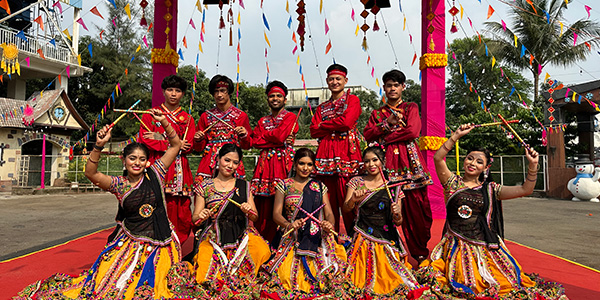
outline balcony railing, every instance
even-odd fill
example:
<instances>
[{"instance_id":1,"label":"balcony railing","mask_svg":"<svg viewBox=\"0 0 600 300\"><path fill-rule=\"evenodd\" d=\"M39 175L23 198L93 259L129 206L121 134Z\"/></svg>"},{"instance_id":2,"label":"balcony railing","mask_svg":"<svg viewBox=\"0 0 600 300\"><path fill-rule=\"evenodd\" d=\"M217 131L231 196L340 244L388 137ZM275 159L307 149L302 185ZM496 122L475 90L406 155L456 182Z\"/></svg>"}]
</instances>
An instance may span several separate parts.
<instances>
[{"instance_id":1,"label":"balcony railing","mask_svg":"<svg viewBox=\"0 0 600 300\"><path fill-rule=\"evenodd\" d=\"M16 36L19 31L5 27L0 27L0 44L4 43L8 44L11 43L16 45L19 50L34 55L38 55L37 49L41 49L46 59L51 59L67 63L71 63L73 59L71 52L68 48L58 45L59 41L56 41L56 47L49 43L50 39L31 36L32 35L26 34L27 42Z\"/></svg>"}]
</instances>

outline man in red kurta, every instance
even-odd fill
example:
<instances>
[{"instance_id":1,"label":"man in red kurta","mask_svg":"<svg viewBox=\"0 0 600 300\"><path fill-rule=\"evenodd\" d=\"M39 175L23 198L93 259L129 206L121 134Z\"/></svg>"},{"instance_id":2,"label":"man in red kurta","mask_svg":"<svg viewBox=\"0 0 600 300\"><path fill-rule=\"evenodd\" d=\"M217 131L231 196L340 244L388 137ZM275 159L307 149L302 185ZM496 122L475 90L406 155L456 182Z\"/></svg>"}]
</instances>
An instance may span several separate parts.
<instances>
[{"instance_id":1,"label":"man in red kurta","mask_svg":"<svg viewBox=\"0 0 600 300\"><path fill-rule=\"evenodd\" d=\"M250 189L253 195L259 217L258 221L254 222L254 226L265 239L269 241L273 240L277 226L273 219L273 208L276 180L288 178L288 172L292 169L294 152L292 146L294 137L298 130L296 115L285 109L288 89L281 81L272 81L266 87L267 100L272 113L260 119L252 134L252 146L261 150L251 183Z\"/></svg>"},{"instance_id":2,"label":"man in red kurta","mask_svg":"<svg viewBox=\"0 0 600 300\"><path fill-rule=\"evenodd\" d=\"M346 192L346 185L351 177L358 175L362 160L359 139L359 133L356 127L357 121L362 111L359 98L344 90L345 86L348 81L346 68L338 64L333 64L327 70L327 81L328 87L331 92L331 98L318 106L311 121L310 130L311 136L318 139L319 145L316 152L316 160L315 164L317 179L322 181L328 188L330 201L335 218L335 230L339 232L340 224L340 209L343 204ZM353 228L354 214L350 212L342 215L346 232L351 235Z\"/></svg>"},{"instance_id":3,"label":"man in red kurta","mask_svg":"<svg viewBox=\"0 0 600 300\"><path fill-rule=\"evenodd\" d=\"M230 97L234 89L233 83L231 79L223 75L216 75L210 80L208 89L215 101L216 107L206 111L201 115L196 128L196 133L194 136L194 146L195 150L200 152L203 156L199 164L195 178L195 182L201 182L206 178L212 178L214 173L217 162L217 154L222 145L230 143L234 143L243 149L249 149L251 146L251 139L250 134L252 130L250 126L247 114L231 104ZM234 176L238 178L244 178L245 174L244 164L240 160L240 164Z\"/></svg>"},{"instance_id":4,"label":"man in red kurta","mask_svg":"<svg viewBox=\"0 0 600 300\"><path fill-rule=\"evenodd\" d=\"M368 143L377 142L385 147L386 153L386 168L391 181L403 182L402 188L407 198L402 202L402 213L403 219L402 228L410 253L419 263L428 256L427 243L431 236L430 230L432 222L432 214L426 187L433 183L416 139L420 136L421 124L418 105L413 102L403 102L402 97L402 91L406 88L405 81L406 77L401 71L391 70L383 75L384 89L387 101L386 105L372 112L364 132L364 136Z\"/></svg>"},{"instance_id":5,"label":"man in red kurta","mask_svg":"<svg viewBox=\"0 0 600 300\"><path fill-rule=\"evenodd\" d=\"M195 127L195 123L192 117L181 108L180 101L187 89L187 82L179 76L173 75L164 78L161 86L166 101L156 108L161 110L182 141L182 147L180 153L168 170L165 179L165 192L168 217L174 226L180 243L183 244L187 239L191 231L192 224L190 207L191 203L193 176L186 155L191 152ZM164 130L159 123L155 122L150 114L146 114L141 118L140 135L140 142L146 145L150 150L149 159L151 163L162 156L169 146Z\"/></svg>"}]
</instances>

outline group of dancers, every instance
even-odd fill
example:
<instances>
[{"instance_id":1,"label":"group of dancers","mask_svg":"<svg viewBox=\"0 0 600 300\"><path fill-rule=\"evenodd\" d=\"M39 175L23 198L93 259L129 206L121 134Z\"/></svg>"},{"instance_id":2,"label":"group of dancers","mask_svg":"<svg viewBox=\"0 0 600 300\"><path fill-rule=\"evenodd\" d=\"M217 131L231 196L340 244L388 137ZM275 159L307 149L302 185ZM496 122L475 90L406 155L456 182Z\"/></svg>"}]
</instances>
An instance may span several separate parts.
<instances>
[{"instance_id":1,"label":"group of dancers","mask_svg":"<svg viewBox=\"0 0 600 300\"><path fill-rule=\"evenodd\" d=\"M396 69L383 74L386 104L373 112L362 135L356 124L362 110L359 98L346 91L347 68L335 63L327 69L327 83L332 97L316 107L310 127L311 136L319 141L317 150L292 148L298 127L297 116L285 109L288 90L282 82L274 81L267 85L266 92L271 114L261 118L253 131L248 116L230 102L234 84L227 76L215 75L208 85L216 106L202 114L197 124L179 105L188 84L176 75L166 77L161 85L166 102L149 110L141 119L140 140L125 147L122 154L124 176L109 176L98 172L97 167L104 146L111 137L112 126L107 126L98 131L95 145L87 161L85 175L97 186L114 194L119 201L116 228L91 268L76 276L58 274L30 285L19 293L18 299L396 299L567 299L561 286L524 273L503 242L501 201L530 194L534 188L538 166L538 153L530 147L526 153L529 171L524 184L515 187L498 185L488 177L492 157L486 149L470 150L463 164L464 176L459 176L449 171L444 159L456 141L475 127L471 124L461 125L434 155L435 169L445 191L447 218L443 237L430 254L427 247L432 219L426 187L433 182L417 143L421 127L418 104L404 101L405 75ZM252 179L246 182L242 149L262 149ZM203 154L196 175L192 175L186 155L194 150ZM184 256L180 248L190 235L194 238L194 250ZM371 146L361 150L362 136ZM414 267L408 262L409 253L417 263Z\"/></svg>"}]
</instances>

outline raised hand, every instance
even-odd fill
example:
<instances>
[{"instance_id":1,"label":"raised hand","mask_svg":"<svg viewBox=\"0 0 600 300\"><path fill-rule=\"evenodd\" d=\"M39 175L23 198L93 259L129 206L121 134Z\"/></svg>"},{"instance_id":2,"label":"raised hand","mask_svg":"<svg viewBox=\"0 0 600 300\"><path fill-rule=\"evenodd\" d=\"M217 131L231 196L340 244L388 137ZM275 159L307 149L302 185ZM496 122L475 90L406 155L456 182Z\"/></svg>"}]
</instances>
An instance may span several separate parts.
<instances>
[{"instance_id":1,"label":"raised hand","mask_svg":"<svg viewBox=\"0 0 600 300\"><path fill-rule=\"evenodd\" d=\"M238 126L234 128L234 130L237 134L239 136L246 136L248 132L247 131L245 127L241 126Z\"/></svg>"},{"instance_id":2,"label":"raised hand","mask_svg":"<svg viewBox=\"0 0 600 300\"><path fill-rule=\"evenodd\" d=\"M154 108L153 108L149 110L150 113L156 121L160 122L165 119L165 117L162 111L158 109Z\"/></svg>"},{"instance_id":3,"label":"raised hand","mask_svg":"<svg viewBox=\"0 0 600 300\"><path fill-rule=\"evenodd\" d=\"M538 165L539 157L539 153L532 148L530 147L531 148L527 148L526 151L525 155L530 164L536 165L537 163Z\"/></svg>"},{"instance_id":4,"label":"raised hand","mask_svg":"<svg viewBox=\"0 0 600 300\"><path fill-rule=\"evenodd\" d=\"M205 138L205 132L201 131L197 131L194 135L194 140L199 141L200 141Z\"/></svg>"},{"instance_id":5,"label":"raised hand","mask_svg":"<svg viewBox=\"0 0 600 300\"><path fill-rule=\"evenodd\" d=\"M111 133L113 128L108 125L105 125L102 129L97 132L96 137L96 144L99 146L103 146L109 141L111 137Z\"/></svg>"},{"instance_id":6,"label":"raised hand","mask_svg":"<svg viewBox=\"0 0 600 300\"><path fill-rule=\"evenodd\" d=\"M470 132L474 127L475 126L471 123L467 123L469 124L464 124L459 127L455 132L454 134L458 137L456 138L460 138L464 136Z\"/></svg>"},{"instance_id":7,"label":"raised hand","mask_svg":"<svg viewBox=\"0 0 600 300\"><path fill-rule=\"evenodd\" d=\"M305 223L304 219L298 219L296 220L290 224L292 228L294 228L296 230L302 227Z\"/></svg>"}]
</instances>

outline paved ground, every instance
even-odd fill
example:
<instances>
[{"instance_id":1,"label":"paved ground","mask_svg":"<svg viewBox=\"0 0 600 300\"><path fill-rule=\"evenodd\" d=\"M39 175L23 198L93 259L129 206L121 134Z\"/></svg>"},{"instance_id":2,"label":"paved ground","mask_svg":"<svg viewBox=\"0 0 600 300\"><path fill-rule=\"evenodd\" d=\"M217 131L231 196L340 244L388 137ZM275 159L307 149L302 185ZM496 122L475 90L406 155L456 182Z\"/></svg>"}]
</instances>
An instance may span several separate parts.
<instances>
[{"instance_id":1,"label":"paved ground","mask_svg":"<svg viewBox=\"0 0 600 300\"><path fill-rule=\"evenodd\" d=\"M84 194L17 196L0 194L0 261L58 244L77 237L102 229L114 226L114 219L117 209L117 199L109 193ZM507 239L565 258L596 269L600 271L600 252L597 247L600 243L600 203L596 203L534 198L523 198L504 201L505 230Z\"/></svg>"}]
</instances>

